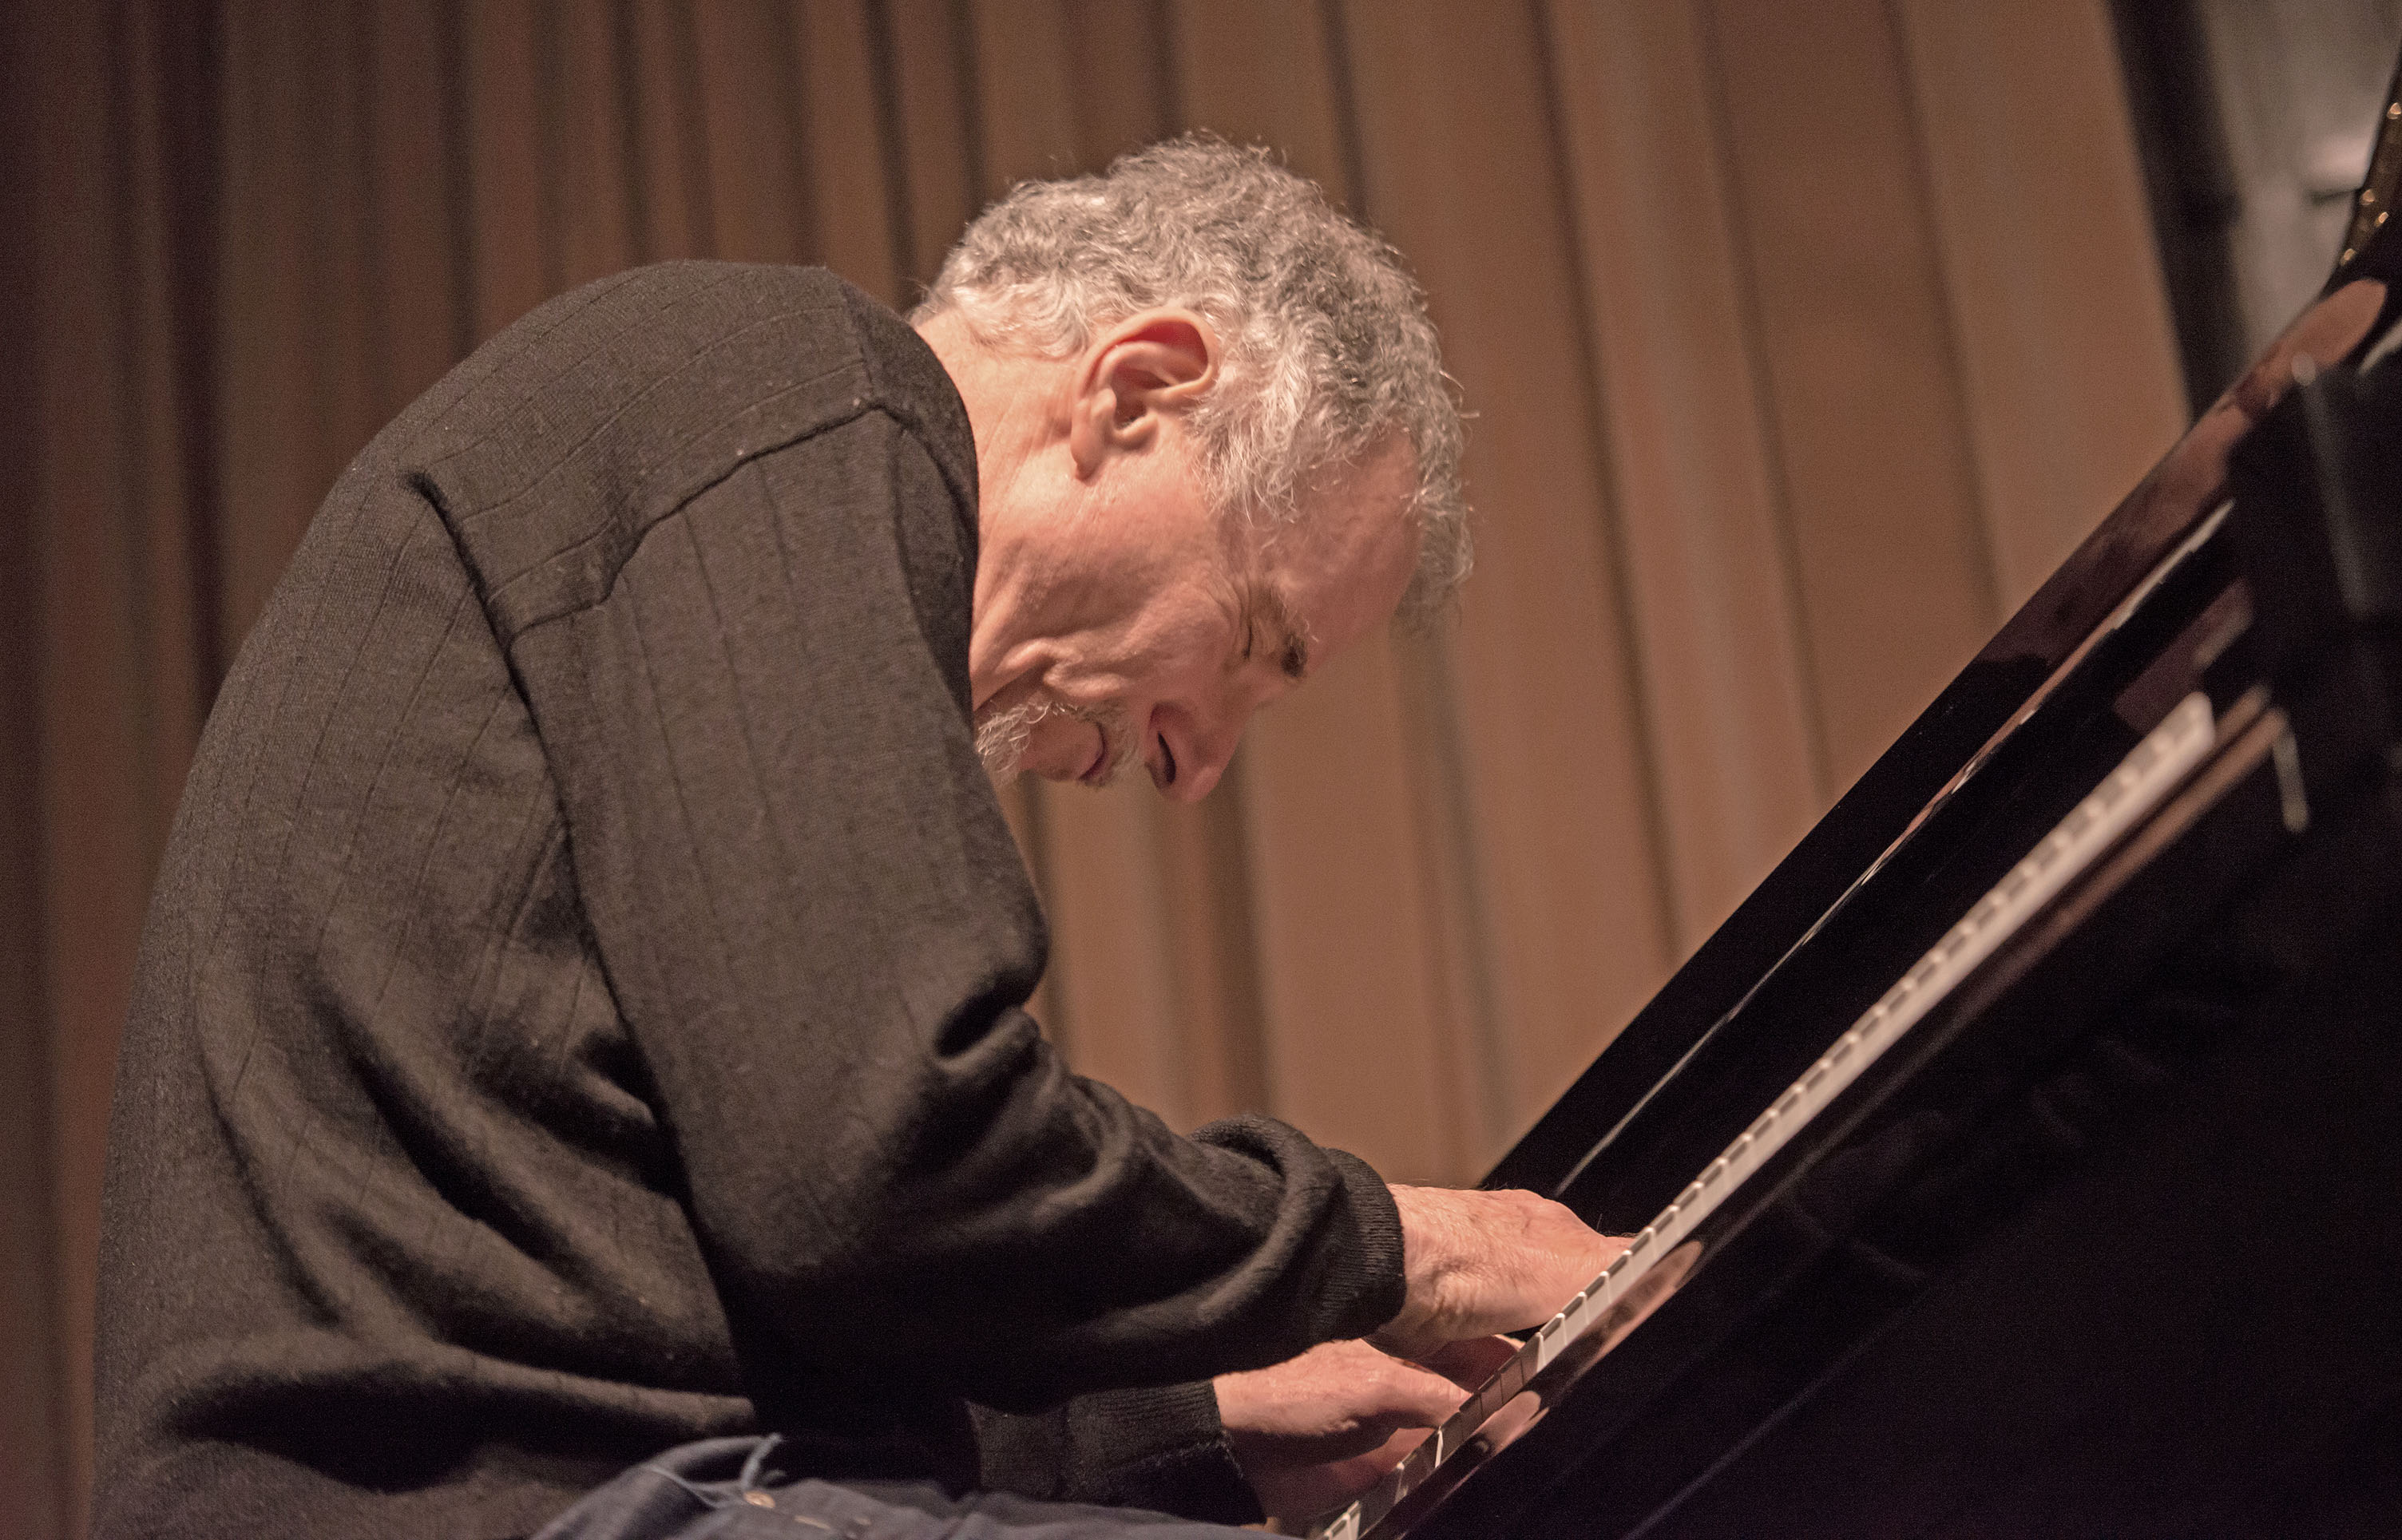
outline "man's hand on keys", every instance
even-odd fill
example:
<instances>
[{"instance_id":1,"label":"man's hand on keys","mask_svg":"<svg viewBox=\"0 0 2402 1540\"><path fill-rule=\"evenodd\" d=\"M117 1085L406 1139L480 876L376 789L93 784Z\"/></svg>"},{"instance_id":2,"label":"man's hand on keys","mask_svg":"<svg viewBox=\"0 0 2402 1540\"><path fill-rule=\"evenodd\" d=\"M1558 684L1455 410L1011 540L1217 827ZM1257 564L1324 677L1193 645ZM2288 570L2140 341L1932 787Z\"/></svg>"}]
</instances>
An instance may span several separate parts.
<instances>
[{"instance_id":1,"label":"man's hand on keys","mask_svg":"<svg viewBox=\"0 0 2402 1540\"><path fill-rule=\"evenodd\" d=\"M1394 1188L1403 1230L1405 1298L1401 1311L1369 1341L1329 1342L1282 1365L1216 1380L1221 1415L1239 1464L1269 1516L1295 1526L1362 1492L1401 1460L1516 1351L1516 1342L1494 1333L1539 1326L1594 1278L1626 1243L1594 1232L1562 1205L1528 1193Z\"/></svg>"},{"instance_id":2,"label":"man's hand on keys","mask_svg":"<svg viewBox=\"0 0 2402 1540\"><path fill-rule=\"evenodd\" d=\"M1460 1405L1468 1390L1506 1362L1517 1344L1503 1337L1454 1344L1427 1367L1396 1359L1361 1341L1328 1341L1292 1360L1261 1370L1221 1376L1215 1382L1221 1416L1238 1464L1264 1510L1288 1532L1367 1490Z\"/></svg>"},{"instance_id":3,"label":"man's hand on keys","mask_svg":"<svg viewBox=\"0 0 2402 1540\"><path fill-rule=\"evenodd\" d=\"M1391 1190L1401 1217L1406 1296L1400 1313L1369 1340L1402 1358L1421 1359L1451 1341L1541 1326L1595 1277L1627 1242L1594 1232L1562 1204L1524 1190L1479 1191L1395 1186Z\"/></svg>"}]
</instances>

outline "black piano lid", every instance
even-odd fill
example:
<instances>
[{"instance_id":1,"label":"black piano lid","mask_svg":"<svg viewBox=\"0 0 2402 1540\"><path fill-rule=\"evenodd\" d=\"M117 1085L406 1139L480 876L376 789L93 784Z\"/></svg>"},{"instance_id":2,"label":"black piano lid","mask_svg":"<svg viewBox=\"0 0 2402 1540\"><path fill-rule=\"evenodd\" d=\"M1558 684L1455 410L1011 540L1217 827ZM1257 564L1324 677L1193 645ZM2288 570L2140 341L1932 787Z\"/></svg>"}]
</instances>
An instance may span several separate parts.
<instances>
[{"instance_id":1,"label":"black piano lid","mask_svg":"<svg viewBox=\"0 0 2402 1540\"><path fill-rule=\"evenodd\" d=\"M1613 1132L1897 842L2117 609L2223 499L2229 452L2291 385L2295 357L2355 363L2402 320L2402 237L2388 227L2387 211L2402 187L2402 67L2397 70L2343 249L2323 291L2117 507L1670 980L1484 1178L1484 1188L1525 1188L1555 1195L1605 1148Z\"/></svg>"}]
</instances>

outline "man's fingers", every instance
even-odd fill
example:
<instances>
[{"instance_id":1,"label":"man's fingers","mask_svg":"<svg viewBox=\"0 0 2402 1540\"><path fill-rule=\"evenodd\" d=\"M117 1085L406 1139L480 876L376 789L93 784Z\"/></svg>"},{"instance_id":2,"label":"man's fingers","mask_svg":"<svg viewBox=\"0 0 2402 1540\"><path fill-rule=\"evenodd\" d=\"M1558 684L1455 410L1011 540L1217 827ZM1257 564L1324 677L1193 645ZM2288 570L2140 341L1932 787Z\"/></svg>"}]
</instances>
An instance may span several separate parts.
<instances>
[{"instance_id":1,"label":"man's fingers","mask_svg":"<svg viewBox=\"0 0 2402 1540\"><path fill-rule=\"evenodd\" d=\"M1473 1388L1473 1382L1457 1381L1432 1368L1387 1357L1384 1374L1390 1393L1382 1414L1389 1428L1434 1427L1448 1418L1466 1399L1466 1391Z\"/></svg>"},{"instance_id":2,"label":"man's fingers","mask_svg":"<svg viewBox=\"0 0 2402 1540\"><path fill-rule=\"evenodd\" d=\"M1505 1336L1486 1336L1465 1339L1445 1344L1416 1361L1467 1391L1479 1387L1514 1355L1521 1344Z\"/></svg>"},{"instance_id":3,"label":"man's fingers","mask_svg":"<svg viewBox=\"0 0 2402 1540\"><path fill-rule=\"evenodd\" d=\"M1219 1377L1216 1385L1222 1418L1231 1433L1286 1446L1316 1449L1318 1458L1338 1458L1373 1449L1397 1428L1437 1426L1465 1398L1461 1388L1439 1373L1393 1358L1361 1341L1325 1342L1294 1359L1267 1368Z\"/></svg>"},{"instance_id":4,"label":"man's fingers","mask_svg":"<svg viewBox=\"0 0 2402 1540\"><path fill-rule=\"evenodd\" d=\"M1312 1464L1256 1472L1245 1467L1261 1503L1282 1533L1298 1533L1300 1523L1362 1494L1429 1436L1427 1429L1412 1429L1400 1432L1365 1452Z\"/></svg>"},{"instance_id":5,"label":"man's fingers","mask_svg":"<svg viewBox=\"0 0 2402 1540\"><path fill-rule=\"evenodd\" d=\"M1278 1366L1218 1377L1215 1383L1220 1413L1238 1463L1268 1512L1284 1518L1305 1517L1355 1496L1451 1415L1466 1397L1463 1386L1435 1368L1397 1359L1359 1340L1325 1343ZM1492 1344L1470 1341L1443 1351L1441 1360L1464 1374L1496 1357Z\"/></svg>"}]
</instances>

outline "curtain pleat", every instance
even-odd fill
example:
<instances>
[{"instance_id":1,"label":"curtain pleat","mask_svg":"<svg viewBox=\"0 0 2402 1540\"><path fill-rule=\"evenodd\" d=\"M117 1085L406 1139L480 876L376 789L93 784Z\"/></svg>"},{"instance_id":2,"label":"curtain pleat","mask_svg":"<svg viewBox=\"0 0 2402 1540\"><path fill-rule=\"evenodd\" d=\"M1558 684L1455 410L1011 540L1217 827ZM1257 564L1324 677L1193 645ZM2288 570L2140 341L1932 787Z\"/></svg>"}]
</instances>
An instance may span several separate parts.
<instances>
[{"instance_id":1,"label":"curtain pleat","mask_svg":"<svg viewBox=\"0 0 2402 1540\"><path fill-rule=\"evenodd\" d=\"M0 0L7 29L0 336L17 355L0 433L25 492L0 544L7 814L1 823L0 1331L56 1350L10 1354L0 1405L0 1533L76 1533L90 1477L88 1364L98 1178L114 1047L148 887L208 698L333 477L380 425L473 346L555 292L633 263L683 255L824 264L905 308L973 212L1021 177L1069 174L1189 127L1266 144L1384 231L1415 265L1472 417L1467 474L1480 515L1480 569L1445 633L1369 640L1259 721L1221 790L1200 807L1032 784L1006 795L1057 945L1036 1010L1071 1060L1183 1127L1248 1107L1272 1111L1410 1181L1470 1180L1534 1118L2182 427L2178 375L2102 0L1965 7L1910 0L237 0L63 7Z\"/></svg>"}]
</instances>

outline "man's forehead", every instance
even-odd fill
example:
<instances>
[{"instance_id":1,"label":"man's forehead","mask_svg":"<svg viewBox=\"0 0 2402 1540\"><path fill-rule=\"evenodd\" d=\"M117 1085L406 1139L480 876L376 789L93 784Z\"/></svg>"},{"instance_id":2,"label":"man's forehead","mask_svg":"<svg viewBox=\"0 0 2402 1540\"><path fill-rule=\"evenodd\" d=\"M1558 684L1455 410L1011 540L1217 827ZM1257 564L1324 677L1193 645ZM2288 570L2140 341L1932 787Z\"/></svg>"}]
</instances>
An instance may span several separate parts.
<instances>
[{"instance_id":1,"label":"man's forehead","mask_svg":"<svg viewBox=\"0 0 2402 1540\"><path fill-rule=\"evenodd\" d=\"M1391 478L1379 478L1365 485L1354 480L1349 498L1326 502L1271 531L1263 544L1255 577L1254 625L1274 626L1278 645L1294 642L1306 667L1391 618L1415 571L1420 538L1410 499L1396 492Z\"/></svg>"},{"instance_id":2,"label":"man's forehead","mask_svg":"<svg viewBox=\"0 0 2402 1540\"><path fill-rule=\"evenodd\" d=\"M1362 458L1311 477L1292 516L1269 522L1262 530L1262 549L1272 564L1315 571L1330 568L1339 569L1373 560L1380 546L1416 537L1415 457L1405 441L1394 440Z\"/></svg>"}]
</instances>

